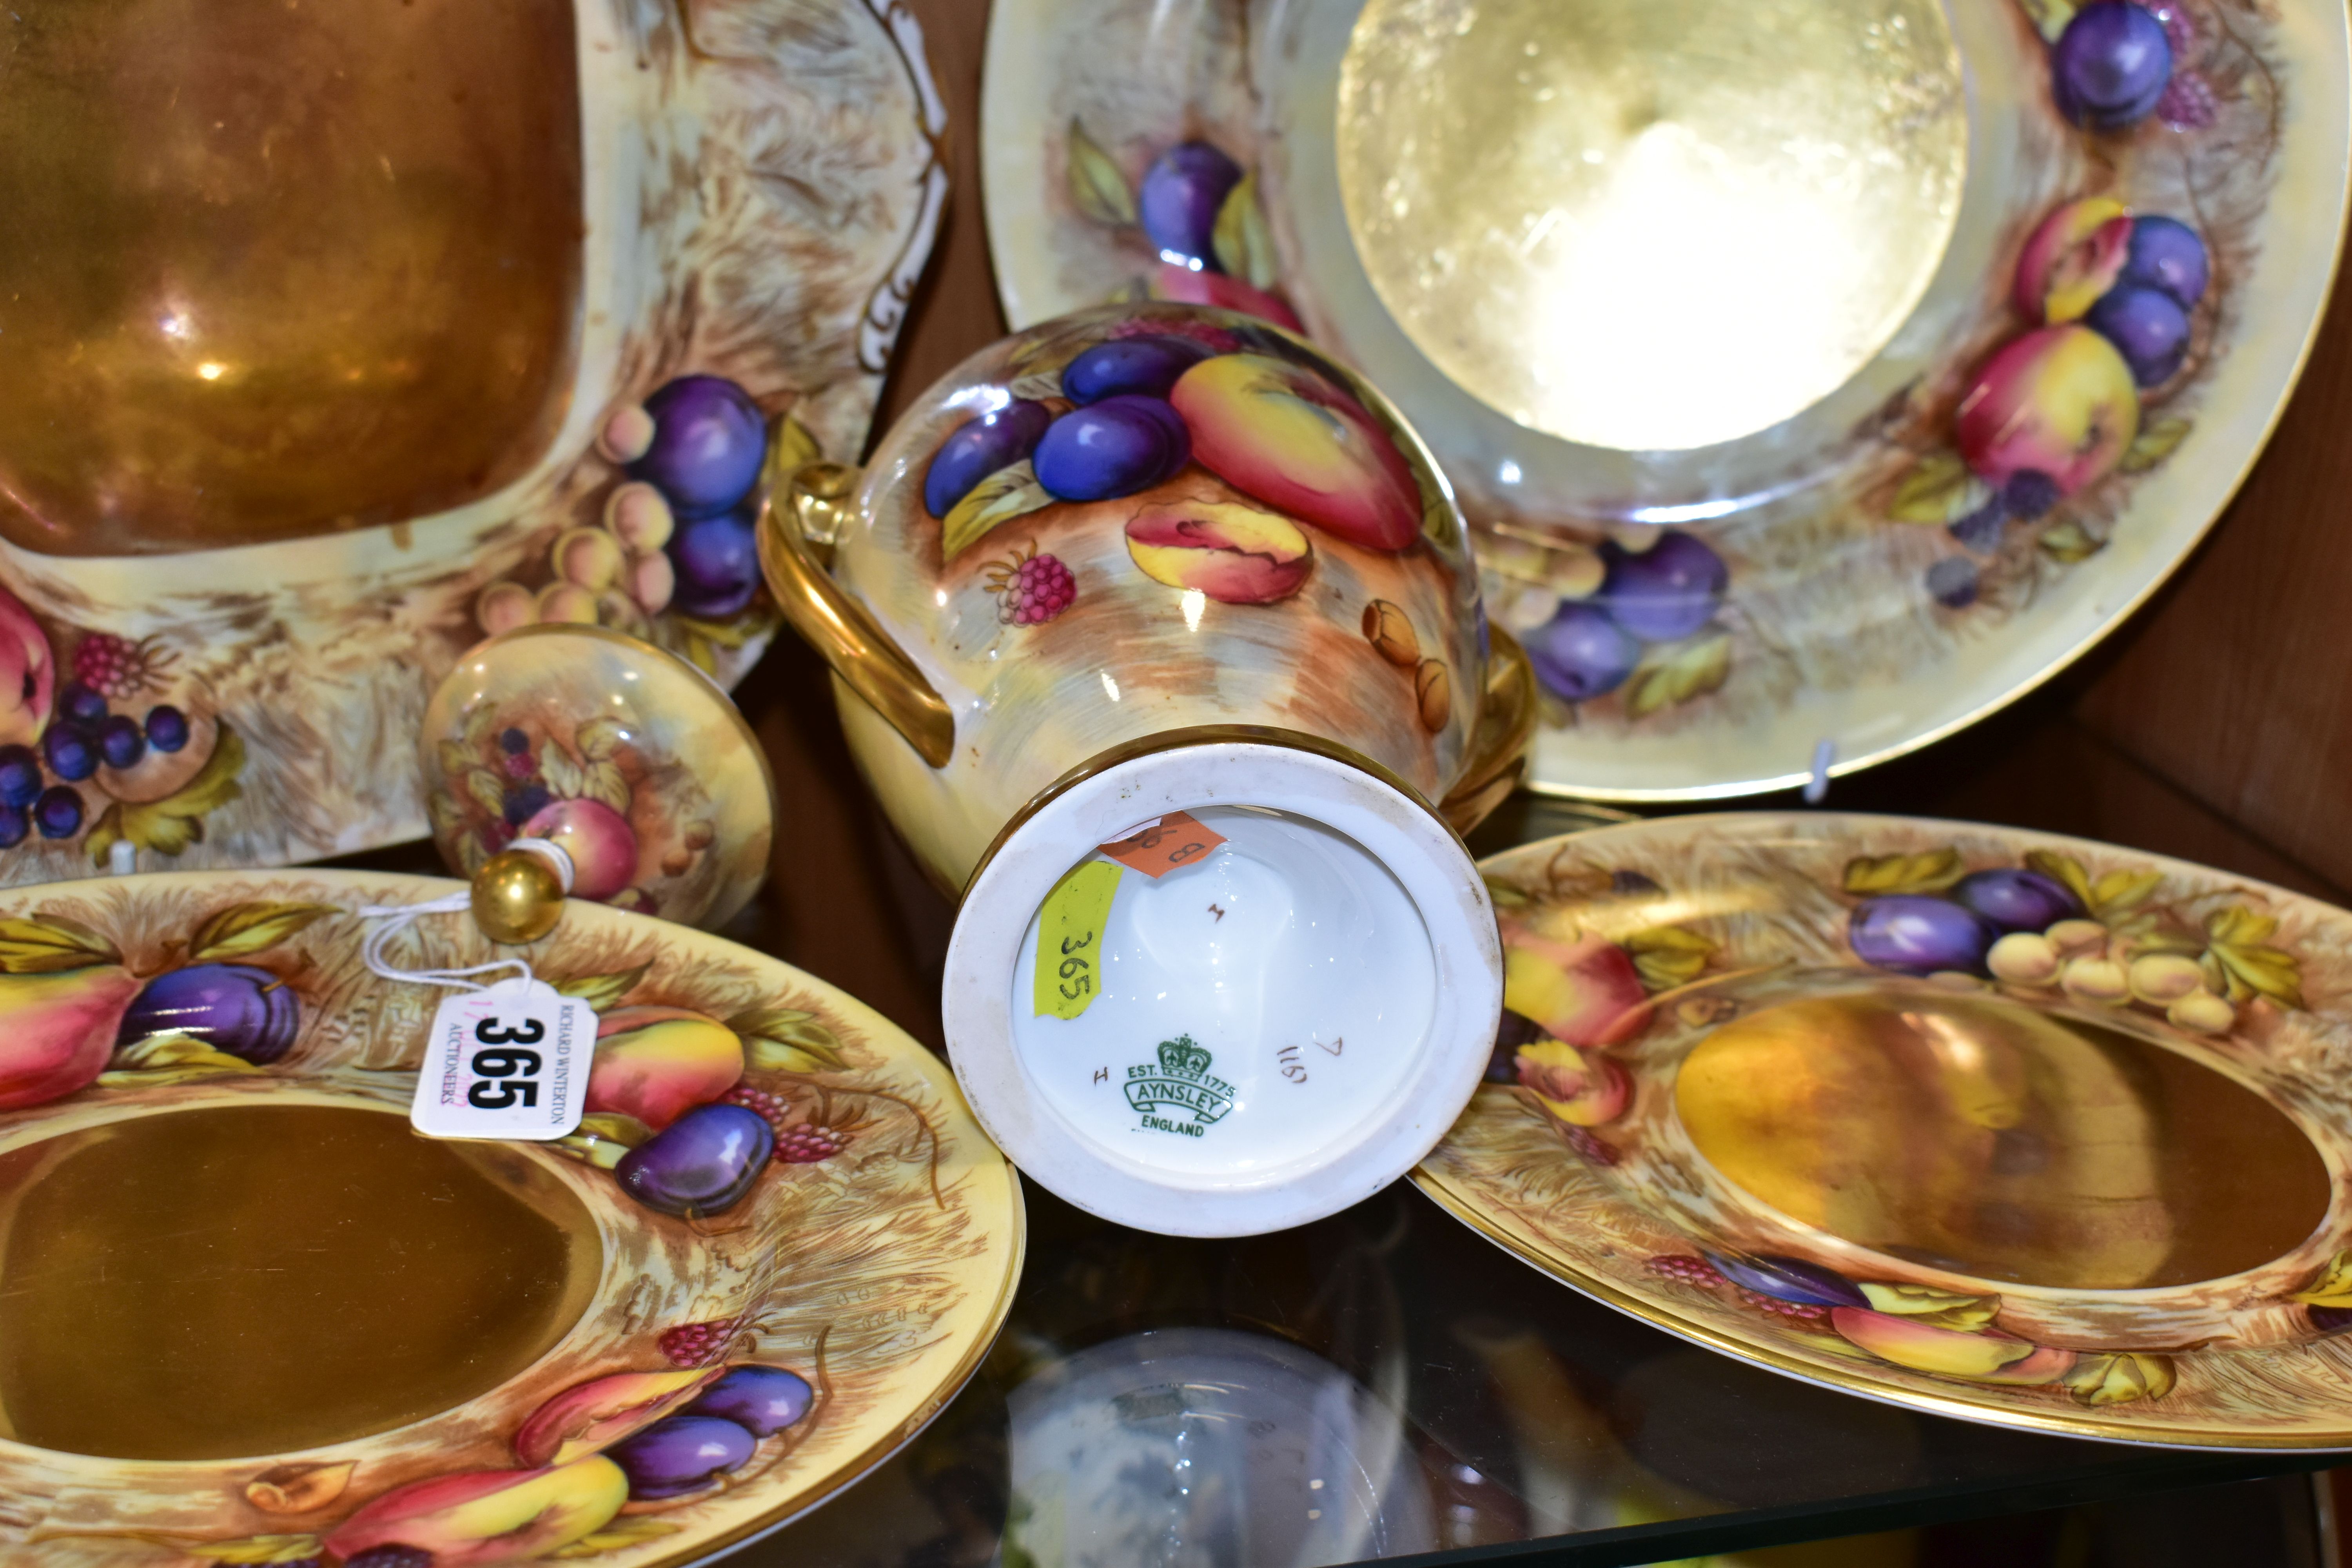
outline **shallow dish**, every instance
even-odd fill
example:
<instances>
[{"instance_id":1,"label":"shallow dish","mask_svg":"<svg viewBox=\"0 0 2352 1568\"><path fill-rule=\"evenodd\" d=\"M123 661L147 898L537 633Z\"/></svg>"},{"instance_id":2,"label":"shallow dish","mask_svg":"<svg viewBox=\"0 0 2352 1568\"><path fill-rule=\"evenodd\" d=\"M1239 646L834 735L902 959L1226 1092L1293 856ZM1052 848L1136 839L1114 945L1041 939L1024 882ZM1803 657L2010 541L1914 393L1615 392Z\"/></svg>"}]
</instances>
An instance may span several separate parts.
<instances>
[{"instance_id":1,"label":"shallow dish","mask_svg":"<svg viewBox=\"0 0 2352 1568\"><path fill-rule=\"evenodd\" d=\"M796 460L860 448L900 320L945 202L944 113L904 8L862 0L766 0L705 9L539 0L491 11L426 0L364 12L239 5L171 21L146 8L44 13L0 78L0 180L30 239L0 261L0 884L102 872L285 863L423 836L428 824L405 744L433 684L483 635L532 621L598 622L663 644L731 685L772 634L746 507L764 442Z\"/></svg>"},{"instance_id":2,"label":"shallow dish","mask_svg":"<svg viewBox=\"0 0 2352 1568\"><path fill-rule=\"evenodd\" d=\"M1892 818L1752 814L1627 825L1530 845L1484 862L1506 933L1507 1010L1488 1085L1415 1175L1423 1189L1475 1228L1563 1282L1696 1342L1812 1382L1946 1415L2087 1436L2223 1448L2327 1449L2352 1442L2352 1110L2344 1088L2352 1069L2352 915L2285 891L2135 851L1998 828Z\"/></svg>"},{"instance_id":3,"label":"shallow dish","mask_svg":"<svg viewBox=\"0 0 2352 1568\"><path fill-rule=\"evenodd\" d=\"M0 1359L0 1540L10 1561L65 1566L179 1562L499 1564L558 1554L629 1567L698 1559L778 1523L847 1485L920 1428L976 1368L1007 1311L1024 1244L1018 1185L929 1053L856 1001L785 965L691 931L576 900L530 956L540 976L595 1005L602 1058L637 1068L630 1081L591 1079L582 1131L557 1144L423 1140L404 1120L437 991L375 977L362 964L360 905L422 902L457 884L368 874L194 874L138 878L0 898L0 1261L7 1355ZM732 1201L669 1205L658 1142L714 1116L740 1124L754 1173ZM393 942L394 963L466 964L493 956L463 915L440 915Z\"/></svg>"},{"instance_id":4,"label":"shallow dish","mask_svg":"<svg viewBox=\"0 0 2352 1568\"><path fill-rule=\"evenodd\" d=\"M1660 801L1734 795L1861 768L1950 732L2037 685L2117 624L2184 558L2242 478L2293 386L2325 303L2343 228L2348 150L2347 18L2340 5L2201 0L2103 13L2169 60L2156 91L2114 113L2061 110L2061 85L2083 80L2065 2L1866 0L1853 5L1454 5L1428 0L1261 0L1171 5L1011 0L992 15L982 147L995 272L1015 326L1122 293L1209 299L1297 324L1395 399L1444 468L1477 534L1491 613L1526 644L1550 697L1529 763L1537 787L1597 798ZM2158 277L2165 243L2201 257L2202 278Z\"/></svg>"}]
</instances>

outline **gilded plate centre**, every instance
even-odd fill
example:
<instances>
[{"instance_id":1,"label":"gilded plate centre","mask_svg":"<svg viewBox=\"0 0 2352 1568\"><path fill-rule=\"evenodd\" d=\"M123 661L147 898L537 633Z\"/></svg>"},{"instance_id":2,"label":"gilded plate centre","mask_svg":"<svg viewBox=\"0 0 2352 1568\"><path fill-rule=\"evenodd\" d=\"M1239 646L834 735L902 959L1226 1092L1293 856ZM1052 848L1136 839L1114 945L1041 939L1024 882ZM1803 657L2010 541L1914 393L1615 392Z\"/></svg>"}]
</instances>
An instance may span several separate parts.
<instances>
[{"instance_id":1,"label":"gilded plate centre","mask_svg":"<svg viewBox=\"0 0 2352 1568\"><path fill-rule=\"evenodd\" d=\"M1928 0L1368 0L1342 63L1336 141L1342 197L1356 247L1380 298L1414 345L1467 393L1523 426L1575 442L1631 450L1689 449L1733 439L1780 423L1833 391L1878 353L1922 297L1954 232L1966 166L1968 130L1960 61L1941 7Z\"/></svg>"},{"instance_id":2,"label":"gilded plate centre","mask_svg":"<svg viewBox=\"0 0 2352 1568\"><path fill-rule=\"evenodd\" d=\"M1729 1181L1792 1219L1896 1258L1979 1278L2056 1288L2120 1289L2189 1284L2252 1269L2295 1248L2324 1219L2330 1193L2326 1166L2303 1131L2263 1098L2187 1057L2123 1033L2057 1018L2016 1004L1976 998L1851 994L1772 1005L1721 1026L1688 1056L1675 1083L1676 1112L1700 1152Z\"/></svg>"},{"instance_id":3,"label":"gilded plate centre","mask_svg":"<svg viewBox=\"0 0 2352 1568\"><path fill-rule=\"evenodd\" d=\"M37 1447L110 1458L189 1460L290 1451L379 1432L432 1415L499 1385L552 1347L589 1304L603 1259L593 1221L577 1196L528 1158L499 1145L426 1141L394 1112L305 1104L202 1108L131 1119L64 1134L0 1155L0 1410L6 1436Z\"/></svg>"}]
</instances>

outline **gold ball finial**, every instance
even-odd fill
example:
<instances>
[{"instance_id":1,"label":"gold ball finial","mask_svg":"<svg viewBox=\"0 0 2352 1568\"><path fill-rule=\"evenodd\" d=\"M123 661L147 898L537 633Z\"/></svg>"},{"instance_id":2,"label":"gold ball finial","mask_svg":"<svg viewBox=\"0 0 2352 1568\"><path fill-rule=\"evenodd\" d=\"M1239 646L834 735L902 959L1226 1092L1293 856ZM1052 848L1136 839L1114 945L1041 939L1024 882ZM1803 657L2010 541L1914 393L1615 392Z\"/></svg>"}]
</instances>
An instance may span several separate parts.
<instances>
[{"instance_id":1,"label":"gold ball finial","mask_svg":"<svg viewBox=\"0 0 2352 1568\"><path fill-rule=\"evenodd\" d=\"M566 893L555 870L543 857L526 849L509 848L488 859L471 879L471 911L481 931L495 943L514 945L533 942L547 934L559 920Z\"/></svg>"}]
</instances>

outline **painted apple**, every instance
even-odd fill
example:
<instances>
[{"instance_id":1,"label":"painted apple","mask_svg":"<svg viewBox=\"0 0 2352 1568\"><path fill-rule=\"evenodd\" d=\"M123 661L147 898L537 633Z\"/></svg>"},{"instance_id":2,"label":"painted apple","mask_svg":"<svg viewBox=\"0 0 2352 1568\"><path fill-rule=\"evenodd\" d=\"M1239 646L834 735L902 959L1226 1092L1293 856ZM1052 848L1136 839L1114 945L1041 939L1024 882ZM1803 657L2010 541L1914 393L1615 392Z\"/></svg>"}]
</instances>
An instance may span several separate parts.
<instances>
[{"instance_id":1,"label":"painted apple","mask_svg":"<svg viewBox=\"0 0 2352 1568\"><path fill-rule=\"evenodd\" d=\"M2028 240L2017 266L2014 303L2030 320L2056 325L2077 320L2113 285L2126 266L2135 225L2122 203L2108 195L2084 197L2061 205L2045 217Z\"/></svg>"},{"instance_id":2,"label":"painted apple","mask_svg":"<svg viewBox=\"0 0 2352 1568\"><path fill-rule=\"evenodd\" d=\"M1312 368L1268 355L1242 353L1214 356L1184 372L1169 397L1192 431L1193 458L1230 484L1275 510L1297 518L1352 544L1389 552L1407 549L1419 537L1423 508L1412 472L1391 437L1352 397Z\"/></svg>"},{"instance_id":3,"label":"painted apple","mask_svg":"<svg viewBox=\"0 0 2352 1568\"><path fill-rule=\"evenodd\" d=\"M628 1499L628 1479L618 1465L599 1454L549 1468L463 1472L411 1483L379 1496L324 1537L323 1545L338 1561L346 1563L378 1547L406 1547L434 1568L485 1568L541 1557L596 1531L616 1516Z\"/></svg>"},{"instance_id":4,"label":"painted apple","mask_svg":"<svg viewBox=\"0 0 2352 1568\"><path fill-rule=\"evenodd\" d=\"M725 1367L716 1366L698 1370L617 1373L576 1384L544 1402L516 1432L512 1446L517 1458L528 1466L562 1465L599 1450L687 1405L724 1374Z\"/></svg>"},{"instance_id":5,"label":"painted apple","mask_svg":"<svg viewBox=\"0 0 2352 1568\"><path fill-rule=\"evenodd\" d=\"M1157 300L1219 307L1257 318L1295 332L1304 332L1303 323L1281 297L1229 276L1203 269L1194 270L1180 264L1161 262L1150 279L1150 293Z\"/></svg>"},{"instance_id":6,"label":"painted apple","mask_svg":"<svg viewBox=\"0 0 2352 1568\"><path fill-rule=\"evenodd\" d=\"M1304 532L1287 518L1243 504L1186 501L1146 507L1126 524L1127 545L1139 568L1154 580L1180 589L1197 590L1219 603L1256 605L1275 602L1296 593L1313 567L1312 549Z\"/></svg>"},{"instance_id":7,"label":"painted apple","mask_svg":"<svg viewBox=\"0 0 2352 1568\"><path fill-rule=\"evenodd\" d=\"M1622 1113L1632 1096L1632 1079L1621 1065L1596 1051L1586 1050L1553 1038L1522 1047L1517 1054L1517 1080L1538 1097L1550 1114L1573 1125L1589 1127L1605 1124Z\"/></svg>"},{"instance_id":8,"label":"painted apple","mask_svg":"<svg viewBox=\"0 0 2352 1568\"><path fill-rule=\"evenodd\" d=\"M52 712L55 690L55 668L47 637L17 596L0 587L0 744L30 744L40 737Z\"/></svg>"},{"instance_id":9,"label":"painted apple","mask_svg":"<svg viewBox=\"0 0 2352 1568\"><path fill-rule=\"evenodd\" d=\"M545 838L563 848L572 864L574 874L572 896L603 902L630 885L635 876L639 855L637 839L626 818L599 800L580 798L556 801L528 818L520 826L520 837Z\"/></svg>"},{"instance_id":10,"label":"painted apple","mask_svg":"<svg viewBox=\"0 0 2352 1568\"><path fill-rule=\"evenodd\" d=\"M584 1104L585 1112L627 1114L656 1131L667 1127L688 1110L717 1100L740 1079L746 1063L740 1038L717 1020L689 1010L663 1006L633 1006L614 1010L601 1016Z\"/></svg>"},{"instance_id":11,"label":"painted apple","mask_svg":"<svg viewBox=\"0 0 2352 1568\"><path fill-rule=\"evenodd\" d=\"M1568 943L1531 933L1515 933L1506 952L1506 1007L1535 1021L1552 1037L1579 1047L1613 1044L1638 1029L1648 1017L1647 996L1633 961L1616 943L1591 934Z\"/></svg>"},{"instance_id":12,"label":"painted apple","mask_svg":"<svg viewBox=\"0 0 2352 1568\"><path fill-rule=\"evenodd\" d=\"M1970 468L1991 483L2006 486L2014 477L2030 473L2044 476L2060 495L2073 495L2111 471L2138 434L2139 403L2131 368L2107 339L2086 326L2070 323L2030 331L2003 347L1987 363L1959 405L1956 424L1957 446Z\"/></svg>"},{"instance_id":13,"label":"painted apple","mask_svg":"<svg viewBox=\"0 0 2352 1568\"><path fill-rule=\"evenodd\" d=\"M0 1037L0 1111L40 1104L83 1089L97 1079L112 1053L122 1016L139 990L139 982L119 964L96 964L49 973L0 975L0 1016L8 1021Z\"/></svg>"},{"instance_id":14,"label":"painted apple","mask_svg":"<svg viewBox=\"0 0 2352 1568\"><path fill-rule=\"evenodd\" d=\"M1851 1342L1892 1363L1916 1371L1947 1374L1980 1382L2030 1385L2053 1383L2074 1365L2077 1352L1992 1333L1962 1331L1928 1325L1906 1317L1842 1306L1831 1311L1832 1326Z\"/></svg>"}]
</instances>

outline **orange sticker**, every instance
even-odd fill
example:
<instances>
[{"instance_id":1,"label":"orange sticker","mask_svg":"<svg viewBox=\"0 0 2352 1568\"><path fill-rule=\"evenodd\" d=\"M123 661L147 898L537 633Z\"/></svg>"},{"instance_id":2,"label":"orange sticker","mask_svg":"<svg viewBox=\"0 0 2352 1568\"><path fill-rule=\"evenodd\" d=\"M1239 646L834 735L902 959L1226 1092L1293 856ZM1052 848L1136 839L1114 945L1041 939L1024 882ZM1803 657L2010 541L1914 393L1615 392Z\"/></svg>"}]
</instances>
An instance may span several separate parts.
<instances>
[{"instance_id":1,"label":"orange sticker","mask_svg":"<svg viewBox=\"0 0 2352 1568\"><path fill-rule=\"evenodd\" d=\"M1181 811L1165 815L1157 824L1123 839L1099 846L1102 853L1154 879L1179 867L1198 861L1225 841L1223 837L1200 823L1189 814Z\"/></svg>"}]
</instances>

